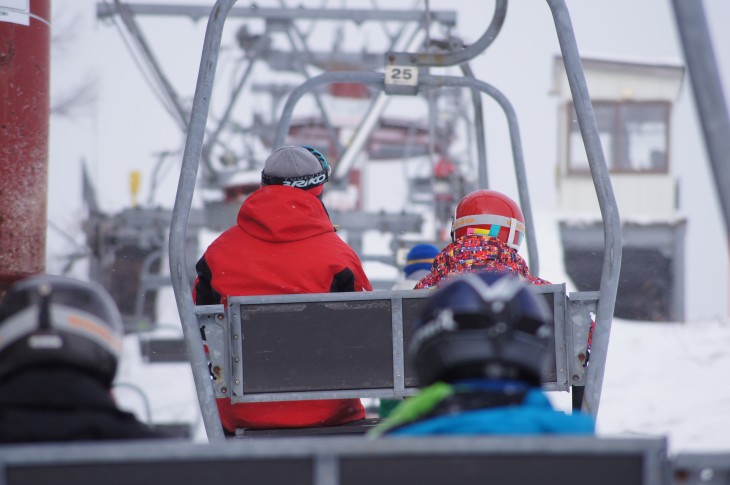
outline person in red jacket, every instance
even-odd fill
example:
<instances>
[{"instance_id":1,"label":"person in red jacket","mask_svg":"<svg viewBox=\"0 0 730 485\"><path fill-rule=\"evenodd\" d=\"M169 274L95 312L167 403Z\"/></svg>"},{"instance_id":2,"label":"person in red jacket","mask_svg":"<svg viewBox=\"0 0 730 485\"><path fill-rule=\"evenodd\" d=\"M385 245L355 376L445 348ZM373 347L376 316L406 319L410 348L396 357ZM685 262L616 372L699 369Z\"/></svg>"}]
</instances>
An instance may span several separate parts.
<instances>
[{"instance_id":1,"label":"person in red jacket","mask_svg":"<svg viewBox=\"0 0 730 485\"><path fill-rule=\"evenodd\" d=\"M261 186L244 201L238 213L237 224L224 232L210 245L196 265L197 275L193 292L196 305L225 304L228 296L370 291L372 287L357 255L336 233L321 199L324 183L328 180L330 168L324 156L312 147L286 146L275 150L264 163ZM364 408L359 399L343 399L232 404L229 399L217 399L223 427L231 433L237 428L260 429L310 427L339 425L366 418Z\"/></svg>"}]
</instances>

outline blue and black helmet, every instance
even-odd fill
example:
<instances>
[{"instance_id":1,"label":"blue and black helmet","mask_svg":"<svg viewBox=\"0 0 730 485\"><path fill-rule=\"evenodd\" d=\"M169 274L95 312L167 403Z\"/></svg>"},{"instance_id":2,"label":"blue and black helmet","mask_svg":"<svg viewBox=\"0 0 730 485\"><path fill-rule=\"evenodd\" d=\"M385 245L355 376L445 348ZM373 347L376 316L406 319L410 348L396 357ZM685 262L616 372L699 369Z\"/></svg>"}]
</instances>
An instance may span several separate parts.
<instances>
[{"instance_id":1,"label":"blue and black helmet","mask_svg":"<svg viewBox=\"0 0 730 485\"><path fill-rule=\"evenodd\" d=\"M550 314L544 301L517 277L505 274L487 273L470 273L454 279L435 293L428 301L417 324L410 349L410 353L417 371L420 385L425 386L437 381L452 382L459 379L478 378L501 380L519 380L535 386L540 385L551 334Z\"/></svg>"}]
</instances>

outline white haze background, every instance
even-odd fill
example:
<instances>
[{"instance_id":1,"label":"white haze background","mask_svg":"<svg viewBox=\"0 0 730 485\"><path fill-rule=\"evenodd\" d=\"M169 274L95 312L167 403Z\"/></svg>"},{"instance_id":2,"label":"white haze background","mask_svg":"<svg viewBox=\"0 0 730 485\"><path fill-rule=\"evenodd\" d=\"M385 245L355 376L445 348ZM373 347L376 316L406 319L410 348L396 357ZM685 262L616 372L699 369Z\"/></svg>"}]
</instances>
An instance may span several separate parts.
<instances>
[{"instance_id":1,"label":"white haze background","mask_svg":"<svg viewBox=\"0 0 730 485\"><path fill-rule=\"evenodd\" d=\"M680 186L680 215L687 216L686 321L665 324L614 320L598 424L600 434L668 435L672 450L730 450L730 390L730 324L728 320L728 246L692 100L690 82L686 76L672 115L671 164ZM48 229L48 271L61 272L67 256L83 246L82 221L85 213L81 195L81 161L88 163L103 211L115 212L130 205L129 172L136 169L144 173L140 201L146 201L157 152L181 149L185 137L152 93L113 24L95 19L95 3L90 0L57 0L53 2L54 45L52 71L52 97L54 102L81 86L87 97L74 117L53 117L51 127L48 205L48 220L64 232ZM505 27L491 47L471 63L476 75L501 89L513 103L519 119L532 202L535 211L542 277L557 282L566 281L556 223L557 99L550 96L552 56L560 53L549 8L543 0L510 1ZM655 63L682 63L681 50L668 0L567 0L582 56ZM196 437L204 436L189 368L176 364L142 365L135 336L129 336L117 382L135 385L147 397L151 408L146 409L141 394L130 387L119 387L116 392L119 402L142 418L158 422L197 421ZM194 91L206 20L139 17L138 22L174 87L190 102ZM515 194L507 130L501 113L486 102L491 186ZM730 1L704 0L727 100L730 76ZM480 37L490 19L494 3L474 0L454 2L431 0L431 9L458 11L458 31L468 43ZM378 186L368 200L369 206L396 211L402 207L399 182L388 177L390 186ZM177 166L173 166L153 199L154 204L172 208L177 180ZM238 110L268 112L268 102L244 92ZM171 292L160 299L162 316L179 327ZM221 62L236 56L231 30L226 30ZM388 8L411 8L412 1L379 2ZM567 410L570 396L558 395L554 402ZM269 75L263 67L253 80L265 81ZM73 269L76 276L86 276L83 262ZM346 4L370 9L372 2L359 1ZM382 268L368 267L369 276L375 277ZM221 106L222 98L213 96L213 109ZM321 2L288 2L316 7ZM281 6L279 2L261 2L260 6ZM374 35L368 40L375 45L381 41Z\"/></svg>"}]
</instances>

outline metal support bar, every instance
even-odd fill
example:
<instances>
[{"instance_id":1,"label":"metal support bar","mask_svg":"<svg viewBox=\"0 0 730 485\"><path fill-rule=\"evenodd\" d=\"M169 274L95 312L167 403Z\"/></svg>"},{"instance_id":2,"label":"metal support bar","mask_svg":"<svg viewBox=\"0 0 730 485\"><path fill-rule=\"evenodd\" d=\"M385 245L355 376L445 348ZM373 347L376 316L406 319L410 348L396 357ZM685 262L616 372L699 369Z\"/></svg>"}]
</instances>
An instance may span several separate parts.
<instances>
[{"instance_id":1,"label":"metal support bar","mask_svg":"<svg viewBox=\"0 0 730 485\"><path fill-rule=\"evenodd\" d=\"M393 355L393 374L394 392L402 394L405 390L405 354L406 350L404 344L403 302L402 298L391 298L392 312L392 317Z\"/></svg>"},{"instance_id":2,"label":"metal support bar","mask_svg":"<svg viewBox=\"0 0 730 485\"><path fill-rule=\"evenodd\" d=\"M448 53L422 53L416 54L417 58L416 63L419 66L448 66L459 65L472 59L485 50L494 40L501 30L505 19L508 1L506 0L496 0L495 9L492 20L484 34L473 44L468 46L462 50Z\"/></svg>"},{"instance_id":3,"label":"metal support bar","mask_svg":"<svg viewBox=\"0 0 730 485\"><path fill-rule=\"evenodd\" d=\"M597 303L600 299L600 292L592 291L585 292L575 292L569 295L565 309L568 328L567 340L569 345L568 376L570 384L574 386L584 386L586 374L587 344L592 320L597 310ZM600 365L600 360L592 359L591 365Z\"/></svg>"},{"instance_id":4,"label":"metal support bar","mask_svg":"<svg viewBox=\"0 0 730 485\"><path fill-rule=\"evenodd\" d=\"M488 166L487 161L485 132L483 112L483 106L480 93L471 89L471 96L474 109L474 119L475 127L474 132L477 152L479 188L489 189L488 174ZM464 63L459 66L464 76L475 79L471 66L467 63ZM531 268L532 273L537 275L537 268Z\"/></svg>"},{"instance_id":5,"label":"metal support bar","mask_svg":"<svg viewBox=\"0 0 730 485\"><path fill-rule=\"evenodd\" d=\"M289 95L281 113L273 145L276 148L283 146L286 138L294 109L299 100L306 94L321 86L337 82L345 82L360 83L373 86L382 90L384 82L384 74L375 72L360 72L342 71L340 72L327 72L309 79L292 91Z\"/></svg>"},{"instance_id":6,"label":"metal support bar","mask_svg":"<svg viewBox=\"0 0 730 485\"><path fill-rule=\"evenodd\" d=\"M509 127L515 172L521 206L525 219L529 265L534 275L539 274L539 263L536 240L523 157L519 127L514 109L508 99L498 89L484 82L469 78L449 76L431 76L425 75L420 77L420 84L437 87L449 86L464 87L480 91L490 96L498 103L505 113ZM324 73L307 81L290 93L282 112L274 143L275 147L282 146L289 126L294 108L303 95L325 84L336 82L357 82L373 86L380 89L384 89L384 75L380 73L356 72L343 71L337 72Z\"/></svg>"},{"instance_id":7,"label":"metal support bar","mask_svg":"<svg viewBox=\"0 0 730 485\"><path fill-rule=\"evenodd\" d=\"M292 8L288 9L242 6L232 8L228 16L241 18L289 21L304 20L318 20L351 21L357 24L369 21L423 22L425 16L423 12L413 9L399 10L355 9ZM208 17L210 10L207 6L126 3L128 10L136 15L169 16L186 16L196 19ZM445 11L431 10L430 15L431 22L441 23L447 26L456 26L456 13L452 11ZM111 17L117 13L116 9L106 3L97 3L97 18Z\"/></svg>"},{"instance_id":8,"label":"metal support bar","mask_svg":"<svg viewBox=\"0 0 730 485\"><path fill-rule=\"evenodd\" d=\"M251 73L256 62L269 43L269 39L265 36L261 36L256 42L252 50L252 54L247 65L245 70L232 94L225 111L216 128L210 135L208 140L203 147L203 159L206 163L207 168L212 172L214 172L210 157L213 148L217 142L221 132L228 122L231 114L238 98L244 87Z\"/></svg>"},{"instance_id":9,"label":"metal support bar","mask_svg":"<svg viewBox=\"0 0 730 485\"><path fill-rule=\"evenodd\" d=\"M331 122L323 101L318 92L314 91L311 93L321 113L323 123L332 140L338 156L343 150L336 130ZM292 30L297 34L302 46L302 51L307 58L311 58L312 54L307 45L303 36L294 24L289 25L291 30L287 30L287 37L293 51L297 52L297 46L291 31ZM306 65L302 63L300 66L300 73L307 79L312 79Z\"/></svg>"},{"instance_id":10,"label":"metal support bar","mask_svg":"<svg viewBox=\"0 0 730 485\"><path fill-rule=\"evenodd\" d=\"M363 119L359 124L357 129L346 149L340 158L335 169L332 177L334 181L341 182L347 177L357 157L376 124L378 119L388 105L390 98L381 90L375 97ZM406 46L406 50L416 49L423 41L423 32L420 30L413 33Z\"/></svg>"},{"instance_id":11,"label":"metal support bar","mask_svg":"<svg viewBox=\"0 0 730 485\"><path fill-rule=\"evenodd\" d=\"M187 272L186 252L185 248L187 227L203 142L224 23L228 13L236 0L217 0L210 14L205 36L195 93L183 156L180 176L173 210L170 233L170 268L174 292L189 355L201 412L209 441L223 441L224 435L209 374L201 336L195 317L191 285Z\"/></svg>"},{"instance_id":12,"label":"metal support bar","mask_svg":"<svg viewBox=\"0 0 730 485\"><path fill-rule=\"evenodd\" d=\"M358 155L371 133L383 111L387 106L391 98L381 91L376 95L367 112L360 123L352 138L337 164L332 176L333 181L340 182L346 179Z\"/></svg>"},{"instance_id":13,"label":"metal support bar","mask_svg":"<svg viewBox=\"0 0 730 485\"><path fill-rule=\"evenodd\" d=\"M596 322L593 338L593 362L588 366L583 410L597 416L602 387L613 313L615 305L622 255L620 218L607 167L577 45L569 13L564 0L547 0L553 16L576 112L598 200L603 222L605 247L600 286L600 298L597 309Z\"/></svg>"},{"instance_id":14,"label":"metal support bar","mask_svg":"<svg viewBox=\"0 0 730 485\"><path fill-rule=\"evenodd\" d=\"M421 76L421 84L440 87L445 86L452 86L465 87L485 93L495 100L505 113L508 125L514 165L516 182L519 194L520 204L525 220L529 266L531 274L539 275L539 262L536 238L529 194L520 133L516 114L512 105L503 93L493 86L487 83L467 77L439 76Z\"/></svg>"},{"instance_id":15,"label":"metal support bar","mask_svg":"<svg viewBox=\"0 0 730 485\"><path fill-rule=\"evenodd\" d=\"M730 176L730 120L714 51L703 7L703 3L699 1L672 0L675 17L689 73L699 119L701 123L707 152L725 222L726 234L730 240Z\"/></svg>"},{"instance_id":16,"label":"metal support bar","mask_svg":"<svg viewBox=\"0 0 730 485\"><path fill-rule=\"evenodd\" d=\"M115 10L117 10L124 24L137 43L157 78L163 87L163 91L174 108L173 114L178 125L183 132L187 129L188 118L188 114L180 102L179 96L163 72L153 53L129 9L129 4L124 4L119 0L115 0Z\"/></svg>"}]
</instances>

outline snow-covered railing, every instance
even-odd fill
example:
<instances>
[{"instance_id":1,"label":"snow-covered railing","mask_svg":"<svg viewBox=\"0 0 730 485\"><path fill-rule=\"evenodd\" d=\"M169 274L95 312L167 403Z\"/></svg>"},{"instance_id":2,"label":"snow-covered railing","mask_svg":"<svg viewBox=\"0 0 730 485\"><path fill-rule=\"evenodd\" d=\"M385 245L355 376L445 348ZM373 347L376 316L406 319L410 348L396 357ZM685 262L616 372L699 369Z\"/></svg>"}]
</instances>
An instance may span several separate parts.
<instances>
[{"instance_id":1,"label":"snow-covered railing","mask_svg":"<svg viewBox=\"0 0 730 485\"><path fill-rule=\"evenodd\" d=\"M27 484L153 484L198 485L206 483L244 483L248 485L278 483L324 485L430 483L482 484L486 483L560 485L582 484L601 485L667 485L671 483L664 439L614 439L583 437L501 437L442 437L368 440L361 438L340 437L323 440L312 438L290 439L262 439L244 443L199 445L189 443L156 441L49 445L28 450L27 446L0 447L0 483L6 485Z\"/></svg>"}]
</instances>

